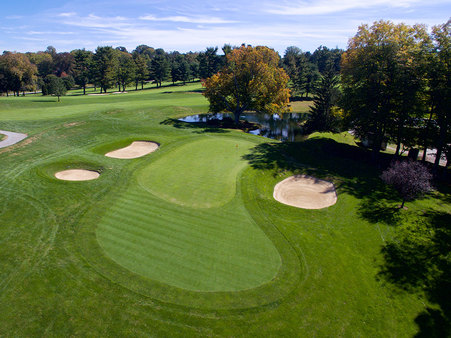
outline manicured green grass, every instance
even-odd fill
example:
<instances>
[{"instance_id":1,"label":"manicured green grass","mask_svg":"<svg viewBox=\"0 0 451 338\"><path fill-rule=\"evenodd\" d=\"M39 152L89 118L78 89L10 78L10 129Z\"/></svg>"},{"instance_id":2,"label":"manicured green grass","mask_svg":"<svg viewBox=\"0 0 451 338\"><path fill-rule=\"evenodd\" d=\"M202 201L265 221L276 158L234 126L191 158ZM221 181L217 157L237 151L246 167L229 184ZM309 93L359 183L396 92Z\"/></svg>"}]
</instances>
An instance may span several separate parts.
<instances>
[{"instance_id":1,"label":"manicured green grass","mask_svg":"<svg viewBox=\"0 0 451 338\"><path fill-rule=\"evenodd\" d=\"M155 280L186 289L201 291L234 291L253 288L270 281L277 274L280 264L279 254L271 242L254 222L241 203L240 194L236 194L237 175L246 162L241 158L255 143L233 138L211 136L182 145L136 172L140 187L134 187L125 193L105 215L99 225L97 233L100 244L111 258L132 271ZM198 208L209 208L200 212Z\"/></svg>"},{"instance_id":2,"label":"manicured green grass","mask_svg":"<svg viewBox=\"0 0 451 338\"><path fill-rule=\"evenodd\" d=\"M235 196L237 176L239 172L247 163L241 158L256 144L243 140L210 136L186 144L165 155L142 170L139 174L138 181L142 187L157 196L173 203L194 208L207 208L220 206L228 202Z\"/></svg>"},{"instance_id":3,"label":"manicured green grass","mask_svg":"<svg viewBox=\"0 0 451 338\"><path fill-rule=\"evenodd\" d=\"M379 180L380 170L368 162L363 151L356 147L351 135L316 134L304 142L286 144L235 131L203 128L170 120L185 115L206 112L209 108L198 83L108 96L65 96L60 103L42 96L0 98L0 129L29 133L30 137L16 145L0 150L0 246L0 336L321 336L408 337L420 332L415 321L430 303L422 295L402 292L380 277L383 261L380 250L393 236L398 226L426 216L431 210L451 213L449 194L441 189L427 198L408 203L409 210L395 211L400 199ZM304 173L335 182L338 194L337 205L321 210L303 210L277 203L272 197L274 184L295 173ZM151 140L160 143L160 150L139 159L121 160L104 157L107 151L127 145L134 140ZM63 182L52 175L65 168L86 168L101 172L100 179L84 182Z\"/></svg>"}]
</instances>

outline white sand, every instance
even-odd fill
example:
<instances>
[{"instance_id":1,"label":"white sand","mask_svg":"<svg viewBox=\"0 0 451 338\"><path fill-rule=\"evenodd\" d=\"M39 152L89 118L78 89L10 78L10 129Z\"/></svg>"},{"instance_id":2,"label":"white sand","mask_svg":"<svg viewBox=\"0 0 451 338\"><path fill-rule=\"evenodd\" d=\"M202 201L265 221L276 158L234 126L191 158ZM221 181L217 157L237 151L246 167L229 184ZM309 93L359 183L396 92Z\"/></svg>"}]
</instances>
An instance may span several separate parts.
<instances>
[{"instance_id":1,"label":"white sand","mask_svg":"<svg viewBox=\"0 0 451 338\"><path fill-rule=\"evenodd\" d=\"M109 95L109 93L90 93L92 94L88 94L88 96L100 96Z\"/></svg>"},{"instance_id":2,"label":"white sand","mask_svg":"<svg viewBox=\"0 0 451 338\"><path fill-rule=\"evenodd\" d=\"M55 173L55 177L61 180L72 181L83 181L97 179L100 175L98 172L89 170L81 169L69 169L71 170L66 170Z\"/></svg>"},{"instance_id":3,"label":"white sand","mask_svg":"<svg viewBox=\"0 0 451 338\"><path fill-rule=\"evenodd\" d=\"M114 94L122 94L127 93L127 91L121 92L116 91L116 92L111 93Z\"/></svg>"},{"instance_id":4,"label":"white sand","mask_svg":"<svg viewBox=\"0 0 451 338\"><path fill-rule=\"evenodd\" d=\"M300 208L309 209L319 209L331 206L336 203L337 197L334 185L330 182L318 179L310 176L302 175L294 175L278 183L274 188L274 192L273 197L278 201L284 204Z\"/></svg>"},{"instance_id":5,"label":"white sand","mask_svg":"<svg viewBox=\"0 0 451 338\"><path fill-rule=\"evenodd\" d=\"M113 158L124 159L131 159L141 157L146 155L157 150L159 146L157 143L148 141L134 141L129 146L112 151L105 154L105 156Z\"/></svg>"}]
</instances>

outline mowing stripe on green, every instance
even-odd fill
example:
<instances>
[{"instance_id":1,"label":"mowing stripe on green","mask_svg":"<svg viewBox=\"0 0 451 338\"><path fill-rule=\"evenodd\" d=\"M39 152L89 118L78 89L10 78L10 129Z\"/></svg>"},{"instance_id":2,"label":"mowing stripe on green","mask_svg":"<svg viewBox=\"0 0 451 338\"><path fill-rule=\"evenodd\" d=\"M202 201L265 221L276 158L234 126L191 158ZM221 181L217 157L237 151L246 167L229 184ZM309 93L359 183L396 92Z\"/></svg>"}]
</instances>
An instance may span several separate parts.
<instances>
[{"instance_id":1,"label":"mowing stripe on green","mask_svg":"<svg viewBox=\"0 0 451 338\"><path fill-rule=\"evenodd\" d=\"M141 171L138 180L142 187L157 196L171 202L195 208L202 208L217 207L226 203L232 199L235 194L237 173L247 164L240 158L255 144L242 140L219 137L211 137L186 144L169 153Z\"/></svg>"},{"instance_id":2,"label":"mowing stripe on green","mask_svg":"<svg viewBox=\"0 0 451 338\"><path fill-rule=\"evenodd\" d=\"M242 165L240 151L236 148L237 141L219 137L212 137L201 142L196 141L168 154L169 160L163 161L165 156L137 173L144 176L145 183L150 181L148 171L160 170L161 180L165 180L164 174L174 177L181 163L171 166L175 154L180 154L186 151L198 161L187 161L186 176L197 182L206 195L212 194L216 204L222 203L222 207L212 208L190 208L161 199L139 186L132 186L107 212L98 226L97 233L98 241L108 256L124 267L140 275L180 288L197 291L236 291L254 288L270 281L277 273L281 264L281 259L277 250L261 229L256 225L241 202L241 192L236 193L236 176ZM208 178L203 180L195 176L206 172L198 169L201 159L209 162L220 162L228 147L232 149L226 156L234 165L224 167L226 179L220 180L221 170L214 174L214 179ZM222 199L213 195L211 191L218 191L216 184L223 190ZM250 147L250 143L241 141L237 148ZM185 193L183 202L188 205L189 193ZM205 207L207 202L198 198L198 203ZM220 151L211 151L216 145ZM168 167L163 171L163 163ZM226 185L233 185L233 190ZM235 195L230 197L231 191ZM232 179L230 172L234 174Z\"/></svg>"}]
</instances>

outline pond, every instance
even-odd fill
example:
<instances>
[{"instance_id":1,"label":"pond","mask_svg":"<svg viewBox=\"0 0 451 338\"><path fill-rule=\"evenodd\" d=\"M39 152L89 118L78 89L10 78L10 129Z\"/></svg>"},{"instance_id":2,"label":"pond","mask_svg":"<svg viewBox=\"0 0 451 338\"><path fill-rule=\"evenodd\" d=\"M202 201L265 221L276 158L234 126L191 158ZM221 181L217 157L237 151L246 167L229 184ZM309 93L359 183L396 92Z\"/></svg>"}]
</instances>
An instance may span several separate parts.
<instances>
[{"instance_id":1,"label":"pond","mask_svg":"<svg viewBox=\"0 0 451 338\"><path fill-rule=\"evenodd\" d=\"M251 122L259 125L259 129L249 131L249 133L277 140L290 142L303 140L305 138L302 132L301 122L305 121L307 117L308 113L286 113L281 116L274 114L243 113L240 117L240 120ZM216 113L214 114L202 114L189 116L179 119L181 121L191 123L197 123L201 122L206 123L209 121L216 120L233 119L233 113Z\"/></svg>"}]
</instances>

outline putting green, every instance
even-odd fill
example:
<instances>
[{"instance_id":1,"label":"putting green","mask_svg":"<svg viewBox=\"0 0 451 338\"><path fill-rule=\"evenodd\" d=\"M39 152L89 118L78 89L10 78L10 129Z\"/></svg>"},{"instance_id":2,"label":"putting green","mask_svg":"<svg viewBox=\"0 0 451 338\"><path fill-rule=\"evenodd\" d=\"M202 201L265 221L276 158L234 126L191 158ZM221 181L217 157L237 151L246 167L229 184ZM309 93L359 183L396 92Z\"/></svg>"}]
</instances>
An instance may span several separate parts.
<instances>
[{"instance_id":1,"label":"putting green","mask_svg":"<svg viewBox=\"0 0 451 338\"><path fill-rule=\"evenodd\" d=\"M250 143L217 137L191 143L180 147L138 173L140 181L144 181L147 186L160 179L157 191L164 192L165 199L160 199L139 186L133 186L110 208L102 219L97 229L97 240L108 256L122 266L138 274L172 286L195 291L235 291L253 288L268 282L276 276L281 264L281 259L277 250L269 239L250 217L241 200L241 192L236 190L236 181L239 170L244 165L241 159L242 148L249 147ZM195 208L180 206L181 203L194 207L196 202L206 207L211 199L222 206L200 210ZM183 192L192 190L194 181L199 187L191 202L188 194ZM168 202L171 192L181 194L175 203ZM171 178L179 181L165 190L163 182L169 182ZM223 156L233 165L222 164L223 170L215 164L224 161ZM222 198L213 195L218 191ZM178 160L177 155L183 156Z\"/></svg>"},{"instance_id":2,"label":"putting green","mask_svg":"<svg viewBox=\"0 0 451 338\"><path fill-rule=\"evenodd\" d=\"M194 208L202 208L217 207L223 205L232 199L236 190L236 177L238 173L247 163L241 159L254 144L243 140L220 137L208 137L183 145L150 165L141 172L138 179L141 186L158 197L177 204Z\"/></svg>"}]
</instances>

